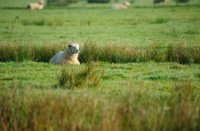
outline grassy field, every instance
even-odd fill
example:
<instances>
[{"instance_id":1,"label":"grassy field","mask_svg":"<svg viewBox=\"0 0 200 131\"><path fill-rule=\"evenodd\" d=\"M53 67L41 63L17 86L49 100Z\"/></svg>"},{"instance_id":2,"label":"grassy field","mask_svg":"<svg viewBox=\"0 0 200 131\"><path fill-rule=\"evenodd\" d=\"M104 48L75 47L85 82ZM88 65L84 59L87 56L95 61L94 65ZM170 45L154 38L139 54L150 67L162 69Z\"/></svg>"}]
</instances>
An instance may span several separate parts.
<instances>
[{"instance_id":1,"label":"grassy field","mask_svg":"<svg viewBox=\"0 0 200 131\"><path fill-rule=\"evenodd\" d=\"M59 86L59 79L61 75L61 67L47 64L48 63L24 62L12 62L8 63L0 63L1 86L0 96L1 112L0 117L1 124L0 126L1 130L88 130L184 130L199 130L199 125L200 79L200 69L199 65L182 65L174 63L156 63L152 62L144 63L115 64L103 63L98 63L99 69L104 70L99 86L83 86L71 89L66 89L72 87ZM86 66L83 63L81 67ZM75 80L77 83L79 80Z\"/></svg>"},{"instance_id":2,"label":"grassy field","mask_svg":"<svg viewBox=\"0 0 200 131\"><path fill-rule=\"evenodd\" d=\"M193 0L188 4L152 5L152 2L144 0L140 1L136 0L128 10L113 10L110 8L111 4L88 4L83 1L79 3L68 6L54 7L47 7L43 10L37 11L29 11L24 8L29 1L25 0L14 1L0 0L0 116L0 130L5 131L13 130L16 131L30 130L39 131L47 130L52 131L64 131L68 130L79 131L92 131L97 130L106 131L151 130L176 131L174 130L195 131L200 130L200 47L199 43L200 39L200 6L197 1ZM64 66L48 64L48 60L55 52L65 49L65 44L71 42L77 42L81 44L81 52L79 58L81 62L81 66L74 66L66 65Z\"/></svg>"},{"instance_id":3,"label":"grassy field","mask_svg":"<svg viewBox=\"0 0 200 131\"><path fill-rule=\"evenodd\" d=\"M47 7L46 9L39 11L28 11L24 8L27 2L22 0L21 7L17 7L18 3L15 7L12 3L6 2L7 4L3 6L3 1L1 6L0 13L1 17L0 22L0 39L1 43L12 41L18 43L27 44L27 40L29 44L43 44L58 43L76 41L83 43L89 40L96 41L100 44L107 44L111 43L118 44L124 44L134 46L144 46L152 44L160 44L164 46L171 43L185 43L191 45L197 45L200 40L200 26L199 5L181 6L156 6L134 7L134 6L127 10L112 10L109 5L82 7L61 7L53 8Z\"/></svg>"}]
</instances>

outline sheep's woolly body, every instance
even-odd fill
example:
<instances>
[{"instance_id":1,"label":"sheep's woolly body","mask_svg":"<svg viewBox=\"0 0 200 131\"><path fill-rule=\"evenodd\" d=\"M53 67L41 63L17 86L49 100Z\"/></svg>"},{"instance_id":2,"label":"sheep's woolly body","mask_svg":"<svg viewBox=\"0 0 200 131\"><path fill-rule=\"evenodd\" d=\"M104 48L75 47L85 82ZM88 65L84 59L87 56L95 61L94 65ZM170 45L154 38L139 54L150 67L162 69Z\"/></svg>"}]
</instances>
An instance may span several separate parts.
<instances>
[{"instance_id":1,"label":"sheep's woolly body","mask_svg":"<svg viewBox=\"0 0 200 131\"><path fill-rule=\"evenodd\" d=\"M113 9L124 9L128 7L126 7L121 4L113 4L112 8L113 6Z\"/></svg>"},{"instance_id":2,"label":"sheep's woolly body","mask_svg":"<svg viewBox=\"0 0 200 131\"><path fill-rule=\"evenodd\" d=\"M69 46L69 48L65 51L61 51L56 54L50 59L49 63L52 64L63 64L61 65L66 64L73 64L80 65L80 62L78 60L79 50L79 46L77 44L73 44L73 46Z\"/></svg>"},{"instance_id":3,"label":"sheep's woolly body","mask_svg":"<svg viewBox=\"0 0 200 131\"><path fill-rule=\"evenodd\" d=\"M63 58L62 64L73 64L80 65L80 62L78 60L78 54L74 54L70 56L69 56L64 59Z\"/></svg>"},{"instance_id":4,"label":"sheep's woolly body","mask_svg":"<svg viewBox=\"0 0 200 131\"><path fill-rule=\"evenodd\" d=\"M43 9L44 5L44 2L42 1L40 1L36 3L31 3L27 5L27 8L31 10L39 10Z\"/></svg>"},{"instance_id":5,"label":"sheep's woolly body","mask_svg":"<svg viewBox=\"0 0 200 131\"><path fill-rule=\"evenodd\" d=\"M116 3L112 5L112 8L115 9L125 9L129 7L130 5L130 3L129 2L126 2L122 3Z\"/></svg>"}]
</instances>

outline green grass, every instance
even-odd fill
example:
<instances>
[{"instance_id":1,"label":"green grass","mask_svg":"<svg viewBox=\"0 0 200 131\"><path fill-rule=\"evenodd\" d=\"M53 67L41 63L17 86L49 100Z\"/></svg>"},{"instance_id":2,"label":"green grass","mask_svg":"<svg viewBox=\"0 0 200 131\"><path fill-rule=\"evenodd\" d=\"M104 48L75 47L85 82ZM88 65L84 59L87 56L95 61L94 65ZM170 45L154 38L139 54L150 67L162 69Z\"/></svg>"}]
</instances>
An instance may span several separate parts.
<instances>
[{"instance_id":1,"label":"green grass","mask_svg":"<svg viewBox=\"0 0 200 131\"><path fill-rule=\"evenodd\" d=\"M163 86L174 83L177 81L183 81L189 79L194 80L194 82L199 83L199 73L200 69L198 64L184 65L179 64L175 63L156 63L152 62L142 63L117 64L111 64L103 62L99 63L100 69L104 70L104 74L102 77L104 83L110 82L109 86L114 87L118 85L117 83L119 82L128 81L126 82L132 81L145 83L146 82L155 83L159 83ZM59 78L61 74L62 66L56 65L50 65L47 63L28 62L24 61L25 62L18 62L0 63L1 70L0 68L1 76L1 83L8 84L12 83L14 81L21 81L27 83L40 83L45 85L48 84L53 85L59 82ZM80 66L85 66L85 63Z\"/></svg>"},{"instance_id":2,"label":"green grass","mask_svg":"<svg viewBox=\"0 0 200 131\"><path fill-rule=\"evenodd\" d=\"M186 4L179 4L171 3L167 5L162 4L154 6L150 0L136 0L128 10L112 10L109 4L87 4L83 1L66 7L45 7L45 9L40 11L30 11L25 9L26 4L32 1L22 0L0 0L0 37L0 130L4 131L11 130L15 131L32 130L47 130L56 131L75 130L128 131L136 130L140 131L147 130L154 130L175 131L179 130L190 131L195 131L200 130L200 64L200 49L199 45L200 37L200 7L197 0L193 0ZM52 65L48 64L49 58L57 52L65 49L65 44L71 42L77 42L81 44L81 52L79 58L81 62L81 66L57 65ZM88 64L88 62L95 61L96 63Z\"/></svg>"},{"instance_id":3,"label":"green grass","mask_svg":"<svg viewBox=\"0 0 200 131\"><path fill-rule=\"evenodd\" d=\"M45 63L27 62L12 62L8 63L0 63L1 86L0 91L1 96L0 98L1 108L0 112L1 120L0 129L3 130L9 129L20 130L26 129L33 130L45 129L50 130L73 130L77 129L84 130L150 130L154 129L161 130L199 130L199 100L200 84L198 75L200 71L199 65L182 65L174 63L161 63L157 64L152 62L148 63L111 64L107 63L98 63L100 69L104 70L101 83L95 88L75 88L71 89L55 88L59 83L59 78L63 67L56 65L50 65ZM85 67L84 63L81 67Z\"/></svg>"},{"instance_id":4,"label":"green grass","mask_svg":"<svg viewBox=\"0 0 200 131\"><path fill-rule=\"evenodd\" d=\"M199 45L200 37L199 11L200 9L198 5L190 6L163 6L157 7L149 6L145 8L137 8L133 6L127 10L112 10L108 5L97 7L94 4L94 8L86 7L69 7L53 8L47 7L43 10L39 11L29 11L25 9L0 8L0 13L1 17L0 22L0 39L1 43L5 43L8 41L15 41L16 43L31 44L58 43L69 41L76 41L82 43L88 40L98 41L98 44L118 43L123 44L125 43L132 46L147 46L151 44L158 44L165 46L171 43L181 42L190 45ZM4 5L4 7L15 6L9 3L9 6ZM20 7L24 7L22 3ZM25 5L28 2L24 2ZM17 15L18 19L15 19Z\"/></svg>"}]
</instances>

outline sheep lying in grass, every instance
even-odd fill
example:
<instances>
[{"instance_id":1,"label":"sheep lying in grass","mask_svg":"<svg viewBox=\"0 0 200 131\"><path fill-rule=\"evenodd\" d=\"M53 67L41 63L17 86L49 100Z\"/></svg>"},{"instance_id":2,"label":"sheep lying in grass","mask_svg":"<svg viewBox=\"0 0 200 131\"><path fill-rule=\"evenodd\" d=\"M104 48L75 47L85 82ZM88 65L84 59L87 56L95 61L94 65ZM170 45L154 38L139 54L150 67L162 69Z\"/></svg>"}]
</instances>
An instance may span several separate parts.
<instances>
[{"instance_id":1,"label":"sheep lying in grass","mask_svg":"<svg viewBox=\"0 0 200 131\"><path fill-rule=\"evenodd\" d=\"M79 51L80 53L79 46L78 44L69 44L68 47L68 49L64 51L61 51L56 54L50 59L49 63L52 64L62 64L60 65L67 64L73 64L80 65L80 63L78 59Z\"/></svg>"},{"instance_id":2,"label":"sheep lying in grass","mask_svg":"<svg viewBox=\"0 0 200 131\"><path fill-rule=\"evenodd\" d=\"M130 5L130 3L128 2L125 2L121 3L116 3L112 5L112 8L115 9L125 9L129 7Z\"/></svg>"},{"instance_id":3,"label":"sheep lying in grass","mask_svg":"<svg viewBox=\"0 0 200 131\"><path fill-rule=\"evenodd\" d=\"M44 1L42 0L39 1L35 3L31 3L27 5L27 8L31 10L39 10L43 9L44 5Z\"/></svg>"}]
</instances>

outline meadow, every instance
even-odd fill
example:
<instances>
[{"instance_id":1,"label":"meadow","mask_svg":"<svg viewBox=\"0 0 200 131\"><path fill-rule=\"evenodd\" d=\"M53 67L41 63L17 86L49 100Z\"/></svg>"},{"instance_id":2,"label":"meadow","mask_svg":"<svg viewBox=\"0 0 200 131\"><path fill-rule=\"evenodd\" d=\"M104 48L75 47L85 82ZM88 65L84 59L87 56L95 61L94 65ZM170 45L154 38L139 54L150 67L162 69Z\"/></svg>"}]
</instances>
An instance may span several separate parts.
<instances>
[{"instance_id":1,"label":"meadow","mask_svg":"<svg viewBox=\"0 0 200 131\"><path fill-rule=\"evenodd\" d=\"M196 131L200 129L200 47L199 43L200 39L200 5L194 0L187 4L155 5L148 1L144 0L139 1L135 0L131 7L125 10L113 10L110 8L111 4L88 4L84 1L68 6L47 6L43 10L35 11L30 11L24 8L28 4L26 0L13 1L0 0L0 37L0 130L5 131L13 130L16 131L30 130L39 131L47 130L56 131L63 131L70 130L77 131L100 130L104 131L161 130L165 131L174 130ZM64 66L48 64L49 58L58 51L66 49L65 45L71 42L78 42L81 46L81 50L79 58L81 66L66 65Z\"/></svg>"}]
</instances>

